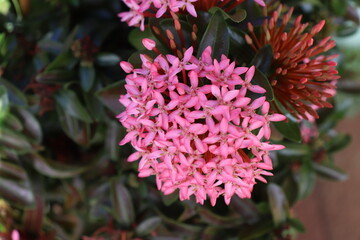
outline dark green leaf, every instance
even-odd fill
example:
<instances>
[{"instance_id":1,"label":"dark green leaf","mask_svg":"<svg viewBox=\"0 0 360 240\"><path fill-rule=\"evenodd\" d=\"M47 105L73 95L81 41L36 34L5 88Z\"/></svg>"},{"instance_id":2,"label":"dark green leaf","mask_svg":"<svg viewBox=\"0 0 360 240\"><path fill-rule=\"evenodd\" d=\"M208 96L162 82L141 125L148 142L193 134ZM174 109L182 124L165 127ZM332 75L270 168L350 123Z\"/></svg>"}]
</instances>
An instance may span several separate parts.
<instances>
[{"instance_id":1,"label":"dark green leaf","mask_svg":"<svg viewBox=\"0 0 360 240\"><path fill-rule=\"evenodd\" d=\"M32 154L27 157L27 159L31 159L30 165L31 164L32 164L35 170L44 175L54 178L67 178L74 177L88 170L93 166L94 162L89 162L85 165L80 166L72 165L68 165L60 163L55 162L52 160L46 158L38 154Z\"/></svg>"},{"instance_id":2,"label":"dark green leaf","mask_svg":"<svg viewBox=\"0 0 360 240\"><path fill-rule=\"evenodd\" d=\"M283 144L285 147L286 148L278 152L279 155L291 158L297 158L305 156L310 154L312 151L311 147L307 145L298 143L283 143Z\"/></svg>"},{"instance_id":3,"label":"dark green leaf","mask_svg":"<svg viewBox=\"0 0 360 240\"><path fill-rule=\"evenodd\" d=\"M315 163L314 162L314 167L317 173L322 176L328 179L333 180L340 181L344 181L348 179L348 175L342 170L336 167L332 166L328 166Z\"/></svg>"},{"instance_id":4,"label":"dark green leaf","mask_svg":"<svg viewBox=\"0 0 360 240\"><path fill-rule=\"evenodd\" d=\"M266 91L265 95L267 101L271 101L274 99L274 95L273 90L267 78L263 72L262 72L258 69L256 69L254 76L251 82L254 85L258 85L265 89Z\"/></svg>"},{"instance_id":5,"label":"dark green leaf","mask_svg":"<svg viewBox=\"0 0 360 240\"><path fill-rule=\"evenodd\" d=\"M229 34L226 22L221 12L222 11L216 11L211 18L204 35L199 45L199 49L197 54L199 58L204 50L210 45L212 49L212 57L219 60L222 54L227 55L229 50Z\"/></svg>"},{"instance_id":6,"label":"dark green leaf","mask_svg":"<svg viewBox=\"0 0 360 240\"><path fill-rule=\"evenodd\" d=\"M7 179L0 178L0 196L8 201L18 205L22 207L32 206L34 203L34 196L30 186L27 184L22 184L16 181L12 181Z\"/></svg>"},{"instance_id":7,"label":"dark green leaf","mask_svg":"<svg viewBox=\"0 0 360 240\"><path fill-rule=\"evenodd\" d=\"M225 20L229 19L236 23L240 23L241 22L245 19L247 15L246 10L239 8L236 9L235 13L234 13L231 15L230 15L222 9L218 7L214 7L212 8L208 11L212 14L216 13L216 11L220 11L222 14Z\"/></svg>"},{"instance_id":8,"label":"dark green leaf","mask_svg":"<svg viewBox=\"0 0 360 240\"><path fill-rule=\"evenodd\" d=\"M292 227L296 229L298 231L302 233L306 232L305 231L305 228L302 222L298 219L294 218L290 218L289 220L288 218L288 221Z\"/></svg>"},{"instance_id":9,"label":"dark green leaf","mask_svg":"<svg viewBox=\"0 0 360 240\"><path fill-rule=\"evenodd\" d=\"M21 121L14 115L10 113L8 113L3 121L5 125L6 125L10 128L15 131L21 131L23 130L23 126ZM1 116L0 118L0 127L1 125Z\"/></svg>"},{"instance_id":10,"label":"dark green leaf","mask_svg":"<svg viewBox=\"0 0 360 240\"><path fill-rule=\"evenodd\" d=\"M245 221L250 224L252 224L259 220L259 212L257 209L255 204L249 199L242 199L236 196L234 196L230 204L230 208L231 206L235 211L237 213L241 216L243 217L244 221Z\"/></svg>"},{"instance_id":11,"label":"dark green leaf","mask_svg":"<svg viewBox=\"0 0 360 240\"><path fill-rule=\"evenodd\" d=\"M119 179L113 179L111 182L111 199L115 217L118 222L122 225L128 227L133 223L135 219L135 215L134 206L133 207L131 196L129 192Z\"/></svg>"},{"instance_id":12,"label":"dark green leaf","mask_svg":"<svg viewBox=\"0 0 360 240\"><path fill-rule=\"evenodd\" d=\"M275 226L279 226L283 223L284 223L287 218L287 215L289 208L287 200L282 188L274 183L270 183L267 187L267 191L269 199L270 206Z\"/></svg>"},{"instance_id":13,"label":"dark green leaf","mask_svg":"<svg viewBox=\"0 0 360 240\"><path fill-rule=\"evenodd\" d=\"M76 77L75 76L74 72L67 70L51 70L53 71L44 72L37 74L35 80L40 83L53 84L59 83L60 84L64 84L74 79Z\"/></svg>"},{"instance_id":14,"label":"dark green leaf","mask_svg":"<svg viewBox=\"0 0 360 240\"><path fill-rule=\"evenodd\" d=\"M44 72L47 73L48 73L59 70L64 69L70 70L69 66L74 66L77 61L74 57L72 53L70 51L66 51L56 57L47 67Z\"/></svg>"},{"instance_id":15,"label":"dark green leaf","mask_svg":"<svg viewBox=\"0 0 360 240\"><path fill-rule=\"evenodd\" d=\"M268 73L269 69L270 69L273 58L273 54L271 45L267 44L268 45L265 45L261 48L259 50L254 57L251 62L250 65L253 65L263 73Z\"/></svg>"},{"instance_id":16,"label":"dark green leaf","mask_svg":"<svg viewBox=\"0 0 360 240\"><path fill-rule=\"evenodd\" d=\"M27 138L22 135L7 128L3 128L2 130L1 128L0 141L0 145L16 150L20 153L25 153L29 152L34 151L33 147L32 147Z\"/></svg>"},{"instance_id":17,"label":"dark green leaf","mask_svg":"<svg viewBox=\"0 0 360 240\"><path fill-rule=\"evenodd\" d=\"M16 104L23 105L27 105L27 100L23 92L21 91L14 85L8 81L0 77L0 85L4 86L6 88L9 100L11 101L9 102L13 102Z\"/></svg>"},{"instance_id":18,"label":"dark green leaf","mask_svg":"<svg viewBox=\"0 0 360 240\"><path fill-rule=\"evenodd\" d=\"M302 139L300 130L299 123L298 123L292 119L290 115L287 115L287 121L277 122L273 122L274 125L277 130L286 138L294 142L301 142Z\"/></svg>"},{"instance_id":19,"label":"dark green leaf","mask_svg":"<svg viewBox=\"0 0 360 240\"><path fill-rule=\"evenodd\" d=\"M166 195L165 196L162 192L161 195L162 199L165 205L168 206L172 205L175 202L179 199L179 196L178 191L174 191L176 192Z\"/></svg>"},{"instance_id":20,"label":"dark green leaf","mask_svg":"<svg viewBox=\"0 0 360 240\"><path fill-rule=\"evenodd\" d=\"M125 86L124 88L125 81L119 81L117 82L112 84L96 92L95 95L99 98L102 103L116 114L123 112L125 108L122 105L119 101L119 98L121 94L125 94L126 93Z\"/></svg>"},{"instance_id":21,"label":"dark green leaf","mask_svg":"<svg viewBox=\"0 0 360 240\"><path fill-rule=\"evenodd\" d=\"M143 38L147 38L155 40L155 38L152 33L150 28L146 28L145 31L142 31L138 28L134 28L130 33L128 37L129 42L135 49L140 50L144 50L145 48L142 43Z\"/></svg>"},{"instance_id":22,"label":"dark green leaf","mask_svg":"<svg viewBox=\"0 0 360 240\"><path fill-rule=\"evenodd\" d=\"M302 200L309 196L312 192L313 189L315 185L316 176L315 171L311 163L309 158L309 161L306 162L301 165L300 171L296 174L295 175L295 179L297 180L298 186L298 200Z\"/></svg>"},{"instance_id":23,"label":"dark green leaf","mask_svg":"<svg viewBox=\"0 0 360 240\"><path fill-rule=\"evenodd\" d=\"M6 89L5 87L0 85L0 124L7 115L9 110L9 101Z\"/></svg>"},{"instance_id":24,"label":"dark green leaf","mask_svg":"<svg viewBox=\"0 0 360 240\"><path fill-rule=\"evenodd\" d=\"M142 222L136 227L135 231L138 236L143 237L148 235L156 229L161 222L161 218L156 216L147 219Z\"/></svg>"},{"instance_id":25,"label":"dark green leaf","mask_svg":"<svg viewBox=\"0 0 360 240\"><path fill-rule=\"evenodd\" d=\"M234 217L230 217L220 216L216 214L205 208L200 207L199 209L198 207L198 212L201 218L207 223L211 225L220 226L221 226L224 228L230 228L234 227L239 226L244 223L244 222L243 218L239 217L238 218Z\"/></svg>"},{"instance_id":26,"label":"dark green leaf","mask_svg":"<svg viewBox=\"0 0 360 240\"><path fill-rule=\"evenodd\" d=\"M16 112L19 117L21 117L22 123L24 127L24 134L28 136L32 139L33 139L38 143L40 143L42 139L42 130L39 121L35 118L33 114L32 114L24 108L18 107L16 107Z\"/></svg>"},{"instance_id":27,"label":"dark green leaf","mask_svg":"<svg viewBox=\"0 0 360 240\"><path fill-rule=\"evenodd\" d=\"M58 91L55 96L56 101L63 109L66 112L70 115L77 119L81 120L85 122L89 123L93 122L89 114L85 108L83 106L74 92L68 89L64 89L59 91Z\"/></svg>"},{"instance_id":28,"label":"dark green leaf","mask_svg":"<svg viewBox=\"0 0 360 240\"><path fill-rule=\"evenodd\" d=\"M26 180L27 175L23 168L13 162L8 161L0 160L0 178L10 178L16 180Z\"/></svg>"},{"instance_id":29,"label":"dark green leaf","mask_svg":"<svg viewBox=\"0 0 360 240\"><path fill-rule=\"evenodd\" d=\"M94 83L95 79L95 70L93 66L92 65L82 64L79 69L80 84L82 88L85 92L88 92L90 90Z\"/></svg>"},{"instance_id":30,"label":"dark green leaf","mask_svg":"<svg viewBox=\"0 0 360 240\"><path fill-rule=\"evenodd\" d=\"M346 134L337 134L335 135L331 135L331 139L325 143L325 147L327 151L329 154L332 153L336 152L348 146L351 141L351 136L350 136Z\"/></svg>"}]
</instances>

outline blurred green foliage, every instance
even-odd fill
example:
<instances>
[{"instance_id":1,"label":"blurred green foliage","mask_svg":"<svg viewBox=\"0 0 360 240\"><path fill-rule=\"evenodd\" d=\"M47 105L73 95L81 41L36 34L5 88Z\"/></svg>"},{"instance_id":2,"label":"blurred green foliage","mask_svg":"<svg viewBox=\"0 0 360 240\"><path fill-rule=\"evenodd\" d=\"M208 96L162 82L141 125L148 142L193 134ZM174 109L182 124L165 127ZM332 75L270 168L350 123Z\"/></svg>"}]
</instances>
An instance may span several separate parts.
<instances>
[{"instance_id":1,"label":"blurred green foliage","mask_svg":"<svg viewBox=\"0 0 360 240\"><path fill-rule=\"evenodd\" d=\"M320 111L321 117L315 125L307 121L301 126L297 123L276 126L278 133L274 141L283 143L287 147L274 156L274 177L268 177L269 184L256 184L252 199L234 198L228 208L221 199L213 209L208 202L202 207L191 201L179 202L177 193L166 197L156 190L155 178L137 179L137 165L126 162L126 158L133 151L129 146L119 147L118 143L126 132L116 120L116 115L124 110L118 102L119 95L125 93L124 84L125 73L120 70L118 64L121 59L127 59L137 50L144 50L138 40L144 36L156 37L150 32L141 32L129 28L117 18L117 13L126 10L120 1L106 0L0 0L0 213L6 208L6 217L0 216L0 234L8 237L12 229L19 229L22 239L101 239L144 239L163 240L192 239L260 239L294 239L297 233L306 230L293 214L291 208L296 202L309 196L319 176L334 180L346 180L346 174L335 166L332 155L346 146L351 141L349 137L333 130L337 123L350 113L358 110L359 75L348 63L355 59L359 60L360 52L347 49L345 44L338 48L341 74L347 76L339 85L340 94L334 100L335 108ZM315 22L325 17L328 22L325 33L351 38L358 28L359 20L357 13L351 10L355 6L353 1L325 0L289 1L282 2L296 7L296 14L303 14L306 21ZM216 36L222 45L216 46L215 58L228 51L230 44L240 44L241 39L224 34L219 27L230 21L241 21L244 13L239 13L236 19L225 19L218 10L197 20L206 32L200 42L200 49ZM270 49L264 49L252 62L265 69ZM301 141L300 128L319 129L319 135L309 137L308 141Z\"/></svg>"}]
</instances>

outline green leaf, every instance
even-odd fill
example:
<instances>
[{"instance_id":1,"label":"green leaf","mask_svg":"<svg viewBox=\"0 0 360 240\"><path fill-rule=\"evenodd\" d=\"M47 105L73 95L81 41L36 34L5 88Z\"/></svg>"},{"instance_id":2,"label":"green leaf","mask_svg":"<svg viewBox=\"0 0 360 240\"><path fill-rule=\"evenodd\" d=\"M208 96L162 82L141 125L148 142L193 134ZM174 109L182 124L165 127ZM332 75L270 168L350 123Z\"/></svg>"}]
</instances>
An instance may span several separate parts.
<instances>
[{"instance_id":1,"label":"green leaf","mask_svg":"<svg viewBox=\"0 0 360 240\"><path fill-rule=\"evenodd\" d=\"M282 143L285 147L286 148L278 152L279 155L292 158L292 159L305 156L310 154L312 151L311 147L307 145L303 144L295 143L291 143L285 142L287 143Z\"/></svg>"},{"instance_id":2,"label":"green leaf","mask_svg":"<svg viewBox=\"0 0 360 240\"><path fill-rule=\"evenodd\" d=\"M8 113L3 121L5 123L3 124L9 127L9 128L15 131L19 131L18 132L23 130L23 126L21 121L15 115L11 113ZM1 118L0 120L0 126L1 124Z\"/></svg>"},{"instance_id":3,"label":"green leaf","mask_svg":"<svg viewBox=\"0 0 360 240\"><path fill-rule=\"evenodd\" d=\"M270 183L267 187L267 193L269 198L270 208L272 213L274 224L277 226L279 226L286 221L289 208L287 200L285 195L281 187L274 183Z\"/></svg>"},{"instance_id":4,"label":"green leaf","mask_svg":"<svg viewBox=\"0 0 360 240\"><path fill-rule=\"evenodd\" d=\"M22 183L17 182L19 181L14 181L2 178L0 178L0 197L6 199L7 201L17 205L21 207L21 208L26 207L32 206L34 203L34 196L30 186L28 182Z\"/></svg>"},{"instance_id":5,"label":"green leaf","mask_svg":"<svg viewBox=\"0 0 360 240\"><path fill-rule=\"evenodd\" d=\"M287 119L287 121L277 122L273 122L274 125L277 130L286 138L291 141L299 143L303 140L302 139L299 124L294 120L293 119L290 115L286 115Z\"/></svg>"},{"instance_id":6,"label":"green leaf","mask_svg":"<svg viewBox=\"0 0 360 240\"><path fill-rule=\"evenodd\" d=\"M106 67L118 65L121 60L121 58L117 55L113 53L102 52L102 53L97 54L96 59L96 64L98 64L100 66Z\"/></svg>"},{"instance_id":7,"label":"green leaf","mask_svg":"<svg viewBox=\"0 0 360 240\"><path fill-rule=\"evenodd\" d=\"M64 84L74 79L75 77L75 75L73 71L65 70L53 70L51 71L43 72L36 75L35 80L40 83L53 84Z\"/></svg>"},{"instance_id":8,"label":"green leaf","mask_svg":"<svg viewBox=\"0 0 360 240\"><path fill-rule=\"evenodd\" d=\"M21 118L23 126L24 126L24 134L26 135L37 142L38 143L40 143L42 139L42 130L39 122L34 116L34 115L24 108L20 107L15 107L16 114Z\"/></svg>"},{"instance_id":9,"label":"green leaf","mask_svg":"<svg viewBox=\"0 0 360 240\"><path fill-rule=\"evenodd\" d=\"M250 64L251 65L253 65L263 73L268 73L273 59L273 53L271 45L268 44L261 47L252 60Z\"/></svg>"},{"instance_id":10,"label":"green leaf","mask_svg":"<svg viewBox=\"0 0 360 240\"><path fill-rule=\"evenodd\" d=\"M221 12L222 11L216 11L211 18L203 37L199 45L199 49L197 54L199 58L204 50L210 45L212 49L212 57L219 60L222 54L227 55L229 50L229 34L226 22Z\"/></svg>"},{"instance_id":11,"label":"green leaf","mask_svg":"<svg viewBox=\"0 0 360 240\"><path fill-rule=\"evenodd\" d=\"M214 7L209 10L209 12L212 14L217 13L215 12L220 11L222 14L225 20L229 19L236 23L240 23L241 22L246 18L247 14L246 10L239 8L236 9L235 13L234 13L231 15L230 15L221 8L217 7Z\"/></svg>"},{"instance_id":12,"label":"green leaf","mask_svg":"<svg viewBox=\"0 0 360 240\"><path fill-rule=\"evenodd\" d=\"M72 165L68 165L60 163L58 163L52 160L46 158L38 154L33 153L35 154L28 155L26 159L31 161L30 163L34 168L36 170L40 173L46 176L54 178L69 178L77 176L89 170L94 164L94 162L90 162L85 165L80 166Z\"/></svg>"},{"instance_id":13,"label":"green leaf","mask_svg":"<svg viewBox=\"0 0 360 240\"><path fill-rule=\"evenodd\" d=\"M94 83L95 79L95 70L93 66L92 65L88 65L82 64L79 69L80 84L82 88L85 92L88 92L90 90Z\"/></svg>"},{"instance_id":14,"label":"green leaf","mask_svg":"<svg viewBox=\"0 0 360 240\"><path fill-rule=\"evenodd\" d=\"M125 109L119 101L119 98L121 94L125 94L126 92L124 85L125 85L125 81L118 81L118 82L111 84L104 88L96 92L95 95L99 98L102 103L116 114L118 114L124 111Z\"/></svg>"},{"instance_id":15,"label":"green leaf","mask_svg":"<svg viewBox=\"0 0 360 240\"><path fill-rule=\"evenodd\" d=\"M0 85L4 86L6 88L9 100L12 102L16 104L23 105L27 105L27 100L25 94L21 91L14 85L8 81L0 77Z\"/></svg>"},{"instance_id":16,"label":"green leaf","mask_svg":"<svg viewBox=\"0 0 360 240\"><path fill-rule=\"evenodd\" d=\"M143 221L136 227L135 232L137 236L144 237L150 234L151 233L158 227L161 222L161 218L156 216L147 219Z\"/></svg>"},{"instance_id":17,"label":"green leaf","mask_svg":"<svg viewBox=\"0 0 360 240\"><path fill-rule=\"evenodd\" d=\"M343 0L331 0L331 5L332 9L335 13L336 14L339 16L344 16L346 12L346 10L348 6L347 2Z\"/></svg>"},{"instance_id":18,"label":"green leaf","mask_svg":"<svg viewBox=\"0 0 360 240\"><path fill-rule=\"evenodd\" d=\"M302 233L304 233L306 231L304 226L302 222L298 219L294 218L289 218L288 221L290 225L298 231Z\"/></svg>"},{"instance_id":19,"label":"green leaf","mask_svg":"<svg viewBox=\"0 0 360 240\"><path fill-rule=\"evenodd\" d=\"M176 191L170 194L166 195L165 195L162 193L160 193L164 204L167 206L169 206L176 202L179 198L179 196L178 191Z\"/></svg>"},{"instance_id":20,"label":"green leaf","mask_svg":"<svg viewBox=\"0 0 360 240\"><path fill-rule=\"evenodd\" d=\"M350 144L351 140L351 136L346 134L335 134L337 135L333 135L329 136L332 138L329 141L325 142L325 149L326 149L328 154L334 153L344 148Z\"/></svg>"},{"instance_id":21,"label":"green leaf","mask_svg":"<svg viewBox=\"0 0 360 240\"><path fill-rule=\"evenodd\" d=\"M128 227L133 223L135 219L135 215L134 206L133 207L131 196L129 192L119 179L113 179L111 182L111 199L115 217L119 224Z\"/></svg>"},{"instance_id":22,"label":"green leaf","mask_svg":"<svg viewBox=\"0 0 360 240\"><path fill-rule=\"evenodd\" d=\"M260 215L258 209L257 209L255 204L249 199L242 199L236 196L234 196L230 204L230 207L235 210L235 212L242 216L244 221L246 221L246 223L252 224L259 220Z\"/></svg>"},{"instance_id":23,"label":"green leaf","mask_svg":"<svg viewBox=\"0 0 360 240\"><path fill-rule=\"evenodd\" d=\"M56 57L46 68L44 72L47 73L59 70L66 70L64 69L70 70L69 66L73 66L78 62L77 58L76 60L71 52L72 51L65 51Z\"/></svg>"},{"instance_id":24,"label":"green leaf","mask_svg":"<svg viewBox=\"0 0 360 240\"><path fill-rule=\"evenodd\" d=\"M254 76L251 82L254 85L258 85L265 89L266 91L265 95L267 101L271 101L274 99L274 95L273 90L265 74L258 69L256 69Z\"/></svg>"},{"instance_id":25,"label":"green leaf","mask_svg":"<svg viewBox=\"0 0 360 240\"><path fill-rule=\"evenodd\" d=\"M302 164L300 170L296 175L295 173L295 178L297 182L298 186L298 200L302 200L309 196L312 192L314 188L315 184L316 176L315 171L311 162L310 163L311 159L308 159L308 161Z\"/></svg>"},{"instance_id":26,"label":"green leaf","mask_svg":"<svg viewBox=\"0 0 360 240\"><path fill-rule=\"evenodd\" d=\"M9 101L6 89L4 86L0 86L0 125L3 120L8 114L9 110Z\"/></svg>"},{"instance_id":27,"label":"green leaf","mask_svg":"<svg viewBox=\"0 0 360 240\"><path fill-rule=\"evenodd\" d=\"M17 180L26 180L27 175L23 168L13 162L2 160L0 160L0 178L7 178Z\"/></svg>"},{"instance_id":28,"label":"green leaf","mask_svg":"<svg viewBox=\"0 0 360 240\"><path fill-rule=\"evenodd\" d=\"M143 31L142 31L138 28L134 28L130 33L128 37L128 41L135 49L140 50L144 50L145 48L142 43L142 41L144 38L148 38L153 40L157 40L156 39L153 35L150 28L147 28Z\"/></svg>"},{"instance_id":29,"label":"green leaf","mask_svg":"<svg viewBox=\"0 0 360 240\"><path fill-rule=\"evenodd\" d=\"M68 89L63 89L59 91L55 94L55 96L56 102L62 107L64 111L75 118L83 121L88 123L92 123L92 119L87 111L83 106L74 92Z\"/></svg>"},{"instance_id":30,"label":"green leaf","mask_svg":"<svg viewBox=\"0 0 360 240\"><path fill-rule=\"evenodd\" d=\"M334 166L330 166L318 164L319 163L314 163L314 168L318 174L328 179L338 181L345 181L348 179L348 175L342 170Z\"/></svg>"},{"instance_id":31,"label":"green leaf","mask_svg":"<svg viewBox=\"0 0 360 240\"><path fill-rule=\"evenodd\" d=\"M230 228L234 227L239 226L244 223L244 219L239 217L227 217L218 215L205 208L201 207L199 207L197 211L201 218L207 223L211 225L220 226L221 226L224 228Z\"/></svg>"},{"instance_id":32,"label":"green leaf","mask_svg":"<svg viewBox=\"0 0 360 240\"><path fill-rule=\"evenodd\" d=\"M13 149L19 152L20 153L25 153L29 152L34 151L33 147L32 146L29 142L27 138L20 134L7 128L2 128L0 134L0 145Z\"/></svg>"}]
</instances>

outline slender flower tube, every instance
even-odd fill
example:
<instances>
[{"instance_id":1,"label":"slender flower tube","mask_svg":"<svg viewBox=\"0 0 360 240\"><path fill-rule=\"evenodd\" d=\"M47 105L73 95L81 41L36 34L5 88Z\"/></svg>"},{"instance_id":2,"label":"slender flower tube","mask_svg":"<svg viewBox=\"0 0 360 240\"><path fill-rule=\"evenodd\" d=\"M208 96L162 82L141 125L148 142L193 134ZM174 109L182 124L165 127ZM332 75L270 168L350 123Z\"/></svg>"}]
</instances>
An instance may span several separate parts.
<instances>
[{"instance_id":1,"label":"slender flower tube","mask_svg":"<svg viewBox=\"0 0 360 240\"><path fill-rule=\"evenodd\" d=\"M312 38L324 28L325 20L316 25L308 32L304 32L308 25L301 23L302 16L297 17L292 27L289 29L289 22L293 12L293 7L283 17L280 23L279 18L282 9L281 6L275 11L270 19L265 21L257 35L253 27L249 22L248 27L250 34L245 36L248 44L256 51L267 44L271 45L273 52L273 57L271 67L274 71L269 75L269 79L274 91L275 96L279 104L273 104L274 112L281 112L285 109L298 119L307 119L318 118L315 108L331 107L333 106L326 101L336 93L335 88L336 81L339 77L336 67L337 63L332 60L338 55L331 55L327 56L322 54L335 47L335 43L329 36L318 42Z\"/></svg>"},{"instance_id":2,"label":"slender flower tube","mask_svg":"<svg viewBox=\"0 0 360 240\"><path fill-rule=\"evenodd\" d=\"M242 198L250 198L253 187L257 180L266 182L265 176L271 176L272 162L268 152L283 149L282 145L273 145L268 142L271 133L269 123L286 119L282 114L269 114L269 104L263 96L253 99L247 97L246 92L252 92L260 94L266 93L262 87L250 83L256 68L238 67L225 56L218 61L211 58L211 47L206 48L199 59L193 56L193 48L189 47L180 57L172 55L159 55L154 59L141 54L142 68L133 68L126 61L120 64L128 74L126 78L126 86L127 94L120 96L120 101L127 109L117 116L127 130L127 134L119 144L123 145L130 142L136 151L127 159L131 162L139 160L139 177L147 177L155 174L158 189L168 195L179 189L180 200L185 200L194 195L198 203L203 204L208 195L213 206L219 196L224 196L225 201L228 205L234 193ZM151 41L143 40L143 44L153 46Z\"/></svg>"}]
</instances>

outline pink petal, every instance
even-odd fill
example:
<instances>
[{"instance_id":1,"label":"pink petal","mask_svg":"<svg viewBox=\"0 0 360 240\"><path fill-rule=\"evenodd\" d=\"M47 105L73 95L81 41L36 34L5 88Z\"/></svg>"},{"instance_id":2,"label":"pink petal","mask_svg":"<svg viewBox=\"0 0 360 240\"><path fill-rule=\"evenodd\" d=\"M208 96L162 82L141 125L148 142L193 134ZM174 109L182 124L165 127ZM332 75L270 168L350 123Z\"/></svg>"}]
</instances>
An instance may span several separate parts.
<instances>
[{"instance_id":1,"label":"pink petal","mask_svg":"<svg viewBox=\"0 0 360 240\"><path fill-rule=\"evenodd\" d=\"M154 40L146 38L145 37L142 41L142 43L146 49L151 50L154 48L155 48L156 44Z\"/></svg>"}]
</instances>

